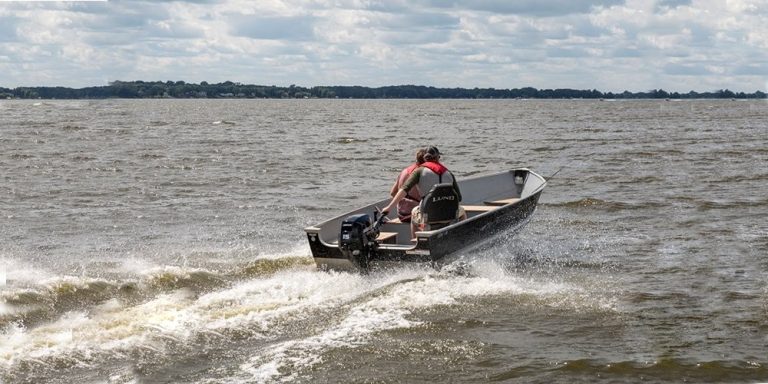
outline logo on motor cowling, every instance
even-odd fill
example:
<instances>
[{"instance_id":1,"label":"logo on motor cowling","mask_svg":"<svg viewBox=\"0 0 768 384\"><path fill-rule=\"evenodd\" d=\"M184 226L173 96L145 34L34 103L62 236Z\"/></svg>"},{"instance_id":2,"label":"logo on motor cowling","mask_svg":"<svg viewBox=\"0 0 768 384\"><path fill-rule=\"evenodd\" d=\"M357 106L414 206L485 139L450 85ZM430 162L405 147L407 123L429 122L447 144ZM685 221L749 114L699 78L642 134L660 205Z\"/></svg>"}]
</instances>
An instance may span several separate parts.
<instances>
[{"instance_id":1,"label":"logo on motor cowling","mask_svg":"<svg viewBox=\"0 0 768 384\"><path fill-rule=\"evenodd\" d=\"M438 196L432 198L432 203L434 203L442 201L453 201L455 198L455 196Z\"/></svg>"}]
</instances>

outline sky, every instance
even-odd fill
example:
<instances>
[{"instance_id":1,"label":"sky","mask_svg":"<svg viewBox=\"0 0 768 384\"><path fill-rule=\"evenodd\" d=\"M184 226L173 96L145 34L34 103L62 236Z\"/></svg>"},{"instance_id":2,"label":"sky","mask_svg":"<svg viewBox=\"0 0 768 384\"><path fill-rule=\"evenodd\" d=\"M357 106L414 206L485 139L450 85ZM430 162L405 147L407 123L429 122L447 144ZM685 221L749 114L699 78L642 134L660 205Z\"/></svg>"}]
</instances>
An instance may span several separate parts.
<instances>
[{"instance_id":1,"label":"sky","mask_svg":"<svg viewBox=\"0 0 768 384\"><path fill-rule=\"evenodd\" d=\"M356 85L372 87L411 84L453 88L554 88L595 89L606 92L664 90L672 92L731 90L751 93L768 89L768 0L275 0L202 0L16 1L0 0L0 87L37 86L83 87L105 85L114 80L238 82L249 84L288 86Z\"/></svg>"}]
</instances>

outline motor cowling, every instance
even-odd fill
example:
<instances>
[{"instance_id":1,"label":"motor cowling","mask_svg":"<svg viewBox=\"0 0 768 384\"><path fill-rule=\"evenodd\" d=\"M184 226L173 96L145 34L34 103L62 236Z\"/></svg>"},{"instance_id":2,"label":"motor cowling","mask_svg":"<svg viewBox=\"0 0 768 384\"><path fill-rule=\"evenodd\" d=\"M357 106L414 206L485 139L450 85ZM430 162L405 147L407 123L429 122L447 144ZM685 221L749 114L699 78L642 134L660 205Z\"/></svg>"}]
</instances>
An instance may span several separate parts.
<instances>
[{"instance_id":1,"label":"motor cowling","mask_svg":"<svg viewBox=\"0 0 768 384\"><path fill-rule=\"evenodd\" d=\"M367 269L369 259L377 247L376 239L379 234L378 227L372 223L370 216L366 214L358 214L349 216L342 221L339 238L339 248L342 254L348 259L363 269Z\"/></svg>"}]
</instances>

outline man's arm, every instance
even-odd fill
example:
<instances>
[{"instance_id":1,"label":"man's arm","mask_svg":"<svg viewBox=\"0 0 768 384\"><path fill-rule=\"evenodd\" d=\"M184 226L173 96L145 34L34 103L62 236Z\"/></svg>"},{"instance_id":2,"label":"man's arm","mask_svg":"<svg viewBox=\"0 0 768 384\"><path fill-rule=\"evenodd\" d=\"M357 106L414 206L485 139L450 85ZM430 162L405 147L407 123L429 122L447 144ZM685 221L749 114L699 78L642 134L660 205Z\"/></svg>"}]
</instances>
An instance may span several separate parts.
<instances>
[{"instance_id":1,"label":"man's arm","mask_svg":"<svg viewBox=\"0 0 768 384\"><path fill-rule=\"evenodd\" d=\"M392 210L395 206L396 207L400 200L401 200L406 196L407 192L405 189L400 189L397 194L396 194L388 205L382 209L381 210L385 214Z\"/></svg>"},{"instance_id":2,"label":"man's arm","mask_svg":"<svg viewBox=\"0 0 768 384\"><path fill-rule=\"evenodd\" d=\"M458 186L456 178L451 171L451 175L453 179L453 187L455 190L458 196L459 201L462 201L462 197L461 192Z\"/></svg>"},{"instance_id":3,"label":"man's arm","mask_svg":"<svg viewBox=\"0 0 768 384\"><path fill-rule=\"evenodd\" d=\"M398 190L397 186L399 177L395 181L391 188L390 192L390 196L394 197L396 194Z\"/></svg>"},{"instance_id":4,"label":"man's arm","mask_svg":"<svg viewBox=\"0 0 768 384\"><path fill-rule=\"evenodd\" d=\"M391 201L386 207L382 209L383 212L387 212L392 210L407 194L410 189L417 184L420 178L421 171L420 173L421 166L411 173L409 177Z\"/></svg>"},{"instance_id":5,"label":"man's arm","mask_svg":"<svg viewBox=\"0 0 768 384\"><path fill-rule=\"evenodd\" d=\"M417 185L420 179L421 171L422 167L418 167L417 169L413 171L405 182L401 187L402 190L408 191L416 185Z\"/></svg>"}]
</instances>

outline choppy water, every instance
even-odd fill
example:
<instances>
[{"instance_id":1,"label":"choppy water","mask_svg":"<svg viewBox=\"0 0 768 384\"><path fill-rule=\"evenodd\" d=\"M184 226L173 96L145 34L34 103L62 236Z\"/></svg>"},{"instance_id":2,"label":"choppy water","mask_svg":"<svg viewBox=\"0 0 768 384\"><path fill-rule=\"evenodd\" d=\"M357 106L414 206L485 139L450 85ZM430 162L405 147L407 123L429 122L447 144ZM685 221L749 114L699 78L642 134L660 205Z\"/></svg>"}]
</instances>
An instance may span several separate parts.
<instances>
[{"instance_id":1,"label":"choppy water","mask_svg":"<svg viewBox=\"0 0 768 384\"><path fill-rule=\"evenodd\" d=\"M768 380L768 105L763 101L562 101L168 100L0 101L0 382L107 383L412 382L755 382ZM521 234L464 255L443 270L413 267L361 275L315 271L301 228L382 197L419 144L437 144L459 178L523 165L548 175L564 167L547 187L534 218ZM453 273L458 262L468 265L469 274Z\"/></svg>"}]
</instances>

